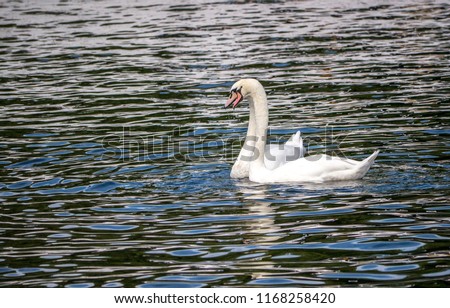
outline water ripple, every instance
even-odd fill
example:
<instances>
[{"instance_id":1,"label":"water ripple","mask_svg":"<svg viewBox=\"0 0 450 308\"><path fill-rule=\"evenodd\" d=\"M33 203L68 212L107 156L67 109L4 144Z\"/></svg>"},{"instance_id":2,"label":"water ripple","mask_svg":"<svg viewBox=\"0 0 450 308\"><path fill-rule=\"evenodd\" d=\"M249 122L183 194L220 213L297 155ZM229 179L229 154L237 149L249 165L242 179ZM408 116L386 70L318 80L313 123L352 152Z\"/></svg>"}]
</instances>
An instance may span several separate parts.
<instances>
[{"instance_id":1,"label":"water ripple","mask_svg":"<svg viewBox=\"0 0 450 308\"><path fill-rule=\"evenodd\" d=\"M0 245L0 287L147 287L384 286L444 287L450 275L448 266L450 229L448 197L450 189L449 88L450 6L444 2L416 1L385 2L321 1L187 1L177 5L160 1L106 2L61 1L57 5L42 0L38 7L26 2L4 2L0 7L0 101ZM230 168L242 145L249 113L246 103L232 111L221 108L231 85L242 76L260 78L270 97L270 143L284 142L299 129L309 154L325 153L361 159L378 148L382 152L364 180L338 183L275 185L261 185L229 178Z\"/></svg>"}]
</instances>

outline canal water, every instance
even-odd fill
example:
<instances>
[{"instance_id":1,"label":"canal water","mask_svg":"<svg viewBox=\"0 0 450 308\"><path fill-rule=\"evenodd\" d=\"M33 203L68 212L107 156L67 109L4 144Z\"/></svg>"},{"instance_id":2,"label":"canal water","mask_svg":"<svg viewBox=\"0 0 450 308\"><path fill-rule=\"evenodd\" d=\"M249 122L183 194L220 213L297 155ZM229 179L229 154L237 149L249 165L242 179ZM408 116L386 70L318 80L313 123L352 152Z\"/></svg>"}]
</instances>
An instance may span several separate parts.
<instances>
[{"instance_id":1,"label":"canal water","mask_svg":"<svg viewBox=\"0 0 450 308\"><path fill-rule=\"evenodd\" d=\"M58 1L3 1L0 6L0 287L330 287L337 286L448 287L450 283L450 72L450 3L446 1ZM243 77L258 78L269 93L271 142L283 142L300 129L309 154L328 153L360 160L377 149L381 151L375 164L363 180L317 184L262 185L228 177L243 140L248 122L248 105L243 103L233 111L223 109L231 84Z\"/></svg>"}]
</instances>

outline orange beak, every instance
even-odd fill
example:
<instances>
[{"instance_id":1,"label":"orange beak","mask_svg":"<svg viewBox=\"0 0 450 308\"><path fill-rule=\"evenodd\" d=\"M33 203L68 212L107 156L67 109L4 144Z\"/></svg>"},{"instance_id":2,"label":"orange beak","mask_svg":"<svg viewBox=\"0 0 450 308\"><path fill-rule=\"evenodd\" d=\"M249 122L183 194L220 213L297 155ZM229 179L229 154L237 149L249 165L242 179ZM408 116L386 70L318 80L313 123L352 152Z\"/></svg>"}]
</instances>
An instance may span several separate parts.
<instances>
[{"instance_id":1,"label":"orange beak","mask_svg":"<svg viewBox=\"0 0 450 308\"><path fill-rule=\"evenodd\" d=\"M238 91L232 91L229 98L225 104L225 108L232 106L233 110L243 99L243 98L242 94Z\"/></svg>"}]
</instances>

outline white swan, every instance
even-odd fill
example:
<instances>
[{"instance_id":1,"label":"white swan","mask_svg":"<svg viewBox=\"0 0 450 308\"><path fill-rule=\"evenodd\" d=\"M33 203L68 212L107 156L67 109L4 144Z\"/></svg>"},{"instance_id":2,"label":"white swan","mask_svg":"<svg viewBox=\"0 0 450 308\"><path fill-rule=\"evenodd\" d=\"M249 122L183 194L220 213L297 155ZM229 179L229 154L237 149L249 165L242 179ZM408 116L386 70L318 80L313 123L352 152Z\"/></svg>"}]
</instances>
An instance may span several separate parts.
<instances>
[{"instance_id":1,"label":"white swan","mask_svg":"<svg viewBox=\"0 0 450 308\"><path fill-rule=\"evenodd\" d=\"M305 148L304 150L303 141L300 135L300 131L298 131L290 137L290 139L283 144L270 144L265 146L264 163L267 169L271 170L275 169L289 161L292 161L304 156ZM251 139L255 137L255 124L252 122L254 118L253 116L250 120L244 145L241 149L239 155L232 168L230 175L233 178L248 178L250 165L253 156L254 140Z\"/></svg>"},{"instance_id":2,"label":"white swan","mask_svg":"<svg viewBox=\"0 0 450 308\"><path fill-rule=\"evenodd\" d=\"M271 170L275 169L284 164L290 161L292 161L304 156L305 148L304 150L303 142L300 131L298 131L292 135L288 141L284 144L270 144L265 147L264 163L267 169Z\"/></svg>"},{"instance_id":3,"label":"white swan","mask_svg":"<svg viewBox=\"0 0 450 308\"><path fill-rule=\"evenodd\" d=\"M229 98L224 107L231 107L235 108L244 98L248 98L250 105L250 116L248 133L249 132L255 136L247 135L245 146L241 151L240 155L250 156L251 160L249 164L248 174L250 181L261 183L290 182L318 182L342 180L353 180L362 178L367 172L372 165L379 152L378 150L363 161L358 161L326 155L315 155L307 157L303 157L286 163L272 170L266 167L264 163L264 155L259 154L265 152L267 128L268 126L268 108L266 94L262 85L255 79L241 79L232 86ZM235 166L241 161L238 157L238 160L232 168L239 168Z\"/></svg>"},{"instance_id":4,"label":"white swan","mask_svg":"<svg viewBox=\"0 0 450 308\"><path fill-rule=\"evenodd\" d=\"M304 156L305 148L304 150L303 141L300 135L300 130L295 133L291 137L284 145L272 144L265 146L264 164L269 170L273 170L289 161L292 161ZM250 108L250 115L248 128L246 137L237 159L232 167L230 175L233 178L248 178L249 176L250 163L252 160L255 142L255 131L256 127L255 118L255 112L254 108ZM240 95L239 102L244 98ZM241 93L235 92L236 97ZM230 94L230 100L231 98L231 92ZM229 106L228 102L226 106Z\"/></svg>"}]
</instances>

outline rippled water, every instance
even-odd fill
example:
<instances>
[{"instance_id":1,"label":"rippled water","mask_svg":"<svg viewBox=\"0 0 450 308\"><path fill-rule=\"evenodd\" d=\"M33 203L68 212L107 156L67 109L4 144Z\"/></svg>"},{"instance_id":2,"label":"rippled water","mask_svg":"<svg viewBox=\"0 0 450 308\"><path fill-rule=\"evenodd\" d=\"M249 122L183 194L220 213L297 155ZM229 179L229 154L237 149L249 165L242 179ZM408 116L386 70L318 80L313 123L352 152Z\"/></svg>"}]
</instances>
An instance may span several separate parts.
<instances>
[{"instance_id":1,"label":"rippled water","mask_svg":"<svg viewBox=\"0 0 450 308\"><path fill-rule=\"evenodd\" d=\"M181 1L177 5L166 1L5 1L0 4L0 138L0 286L99 287L308 286L450 286L450 206L449 198L450 134L450 6L448 1L302 1L209 1ZM258 77L269 93L271 138L284 140L300 128L310 153L332 152L359 160L380 148L378 162L361 181L322 184L262 185L229 178L229 172L246 130L249 109L244 104L233 112L222 108L230 86L241 77Z\"/></svg>"}]
</instances>

